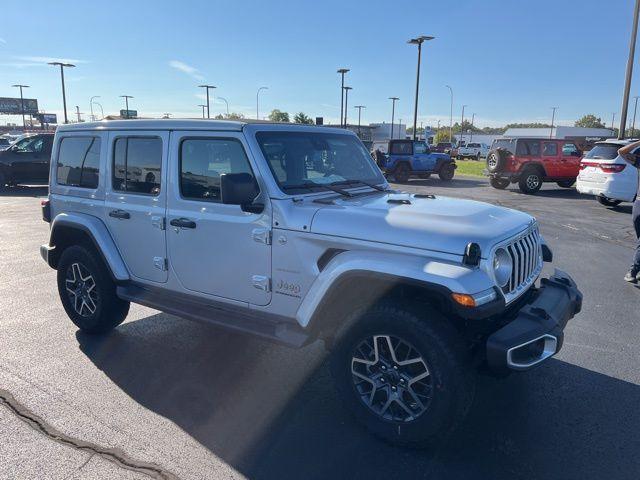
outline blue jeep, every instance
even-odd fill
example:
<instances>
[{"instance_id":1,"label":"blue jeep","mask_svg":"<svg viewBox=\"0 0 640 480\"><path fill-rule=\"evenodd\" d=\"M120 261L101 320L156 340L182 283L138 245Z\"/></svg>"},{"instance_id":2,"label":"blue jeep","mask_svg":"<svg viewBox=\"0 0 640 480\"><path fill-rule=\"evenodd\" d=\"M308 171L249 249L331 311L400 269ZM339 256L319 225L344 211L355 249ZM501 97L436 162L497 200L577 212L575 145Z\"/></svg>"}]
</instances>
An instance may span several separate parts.
<instances>
[{"instance_id":1,"label":"blue jeep","mask_svg":"<svg viewBox=\"0 0 640 480\"><path fill-rule=\"evenodd\" d=\"M375 159L386 176L391 176L399 183L407 182L411 176L417 176L421 178L429 178L431 174L437 173L442 181L452 181L457 166L448 154L431 152L428 145L423 141L401 140L390 140L388 148L388 154L384 158L381 154Z\"/></svg>"}]
</instances>

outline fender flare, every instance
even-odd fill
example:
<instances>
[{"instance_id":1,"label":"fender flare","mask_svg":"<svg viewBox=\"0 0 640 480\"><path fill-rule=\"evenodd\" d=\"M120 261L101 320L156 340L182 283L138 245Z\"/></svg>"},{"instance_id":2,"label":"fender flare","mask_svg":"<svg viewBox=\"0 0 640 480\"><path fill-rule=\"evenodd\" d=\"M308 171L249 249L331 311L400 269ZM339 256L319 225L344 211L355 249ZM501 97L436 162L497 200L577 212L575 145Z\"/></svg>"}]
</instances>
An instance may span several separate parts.
<instances>
[{"instance_id":1,"label":"fender flare","mask_svg":"<svg viewBox=\"0 0 640 480\"><path fill-rule=\"evenodd\" d=\"M518 175L522 174L526 169L534 168L542 172L543 177L547 177L547 173L545 168L543 164L541 162L535 161L528 161L530 162L523 163L520 167L518 171Z\"/></svg>"},{"instance_id":2,"label":"fender flare","mask_svg":"<svg viewBox=\"0 0 640 480\"><path fill-rule=\"evenodd\" d=\"M493 287L494 283L484 271L478 268L470 268L454 261L430 258L424 256L389 253L354 251L347 251L334 256L318 276L305 296L296 313L296 321L301 327L316 329L324 306L346 281L354 277L360 278L369 276L394 282L421 286L444 297L448 302L453 303L449 296L451 292L474 294L479 293Z\"/></svg>"},{"instance_id":3,"label":"fender flare","mask_svg":"<svg viewBox=\"0 0 640 480\"><path fill-rule=\"evenodd\" d=\"M81 231L89 237L92 241L94 246L109 269L114 280L119 281L126 281L130 279L130 275L113 239L106 226L99 218L87 214L79 213L60 213L52 221L50 234L49 247L55 249L56 243L56 239L62 230L67 229L73 229Z\"/></svg>"}]
</instances>

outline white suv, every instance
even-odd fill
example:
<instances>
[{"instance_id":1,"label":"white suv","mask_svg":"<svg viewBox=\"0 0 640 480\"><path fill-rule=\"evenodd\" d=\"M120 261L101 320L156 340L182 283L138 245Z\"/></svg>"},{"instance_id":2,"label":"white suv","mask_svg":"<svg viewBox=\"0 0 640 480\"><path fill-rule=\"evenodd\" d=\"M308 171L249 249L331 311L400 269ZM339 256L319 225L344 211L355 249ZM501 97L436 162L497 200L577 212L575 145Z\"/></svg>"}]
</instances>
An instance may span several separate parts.
<instances>
[{"instance_id":1,"label":"white suv","mask_svg":"<svg viewBox=\"0 0 640 480\"><path fill-rule=\"evenodd\" d=\"M500 375L533 367L560 350L565 325L581 308L582 297L571 277L561 271L535 285L544 261L552 260L534 219L527 214L477 202L393 191L356 135L347 130L295 125L194 120L127 120L59 126L56 134L50 172L50 197L43 205L43 218L51 224L49 242L41 247L41 255L57 273L59 296L69 317L83 332L105 334L125 320L131 302L298 347L320 338L332 352L332 370L339 392L358 418L376 434L401 444L422 444L442 437L463 419L473 398L475 373L479 369Z\"/></svg>"},{"instance_id":2,"label":"white suv","mask_svg":"<svg viewBox=\"0 0 640 480\"><path fill-rule=\"evenodd\" d=\"M576 187L578 192L595 196L599 203L608 207L614 207L623 202L634 202L638 190L639 170L633 168L622 158L617 153L620 148L637 140L618 140L612 139L596 143L593 148L582 159Z\"/></svg>"}]
</instances>

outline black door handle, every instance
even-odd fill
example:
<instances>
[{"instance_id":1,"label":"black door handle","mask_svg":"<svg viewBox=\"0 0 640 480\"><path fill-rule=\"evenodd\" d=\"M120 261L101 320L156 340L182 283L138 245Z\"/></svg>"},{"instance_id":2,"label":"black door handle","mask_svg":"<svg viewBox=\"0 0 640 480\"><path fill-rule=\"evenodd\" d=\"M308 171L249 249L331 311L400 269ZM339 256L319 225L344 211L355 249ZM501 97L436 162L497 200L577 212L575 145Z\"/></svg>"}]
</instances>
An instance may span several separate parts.
<instances>
[{"instance_id":1,"label":"black door handle","mask_svg":"<svg viewBox=\"0 0 640 480\"><path fill-rule=\"evenodd\" d=\"M170 221L170 225L176 227L184 228L188 228L192 229L196 228L196 222L193 221L186 218L175 218Z\"/></svg>"},{"instance_id":2,"label":"black door handle","mask_svg":"<svg viewBox=\"0 0 640 480\"><path fill-rule=\"evenodd\" d=\"M123 219L130 219L130 215L128 212L121 210L117 209L119 210L114 210L109 212L109 216L114 218Z\"/></svg>"}]
</instances>

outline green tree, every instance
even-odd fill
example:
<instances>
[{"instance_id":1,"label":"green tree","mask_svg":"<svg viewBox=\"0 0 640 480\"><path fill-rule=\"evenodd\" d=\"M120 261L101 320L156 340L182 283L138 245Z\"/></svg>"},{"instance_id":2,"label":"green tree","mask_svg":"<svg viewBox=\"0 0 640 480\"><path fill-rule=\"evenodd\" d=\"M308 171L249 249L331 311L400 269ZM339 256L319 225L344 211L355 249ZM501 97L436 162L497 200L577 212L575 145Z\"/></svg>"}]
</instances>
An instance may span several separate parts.
<instances>
[{"instance_id":1,"label":"green tree","mask_svg":"<svg viewBox=\"0 0 640 480\"><path fill-rule=\"evenodd\" d=\"M294 117L294 122L300 124L306 124L313 125L314 121L304 113L302 112L298 112Z\"/></svg>"},{"instance_id":2,"label":"green tree","mask_svg":"<svg viewBox=\"0 0 640 480\"><path fill-rule=\"evenodd\" d=\"M220 120L241 120L245 118L243 114L234 112L232 112L228 114L219 114L214 117L215 119Z\"/></svg>"},{"instance_id":3,"label":"green tree","mask_svg":"<svg viewBox=\"0 0 640 480\"><path fill-rule=\"evenodd\" d=\"M600 117L596 117L595 115L591 114L587 114L582 117L575 122L575 127L592 128L606 128Z\"/></svg>"},{"instance_id":4,"label":"green tree","mask_svg":"<svg viewBox=\"0 0 640 480\"><path fill-rule=\"evenodd\" d=\"M277 109L273 109L275 110L272 110L268 117L270 121L275 122L290 122L289 114L287 112L283 112Z\"/></svg>"},{"instance_id":5,"label":"green tree","mask_svg":"<svg viewBox=\"0 0 640 480\"><path fill-rule=\"evenodd\" d=\"M442 142L449 142L449 129L441 128L436 133L433 140L434 144L436 144Z\"/></svg>"}]
</instances>

